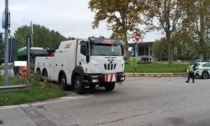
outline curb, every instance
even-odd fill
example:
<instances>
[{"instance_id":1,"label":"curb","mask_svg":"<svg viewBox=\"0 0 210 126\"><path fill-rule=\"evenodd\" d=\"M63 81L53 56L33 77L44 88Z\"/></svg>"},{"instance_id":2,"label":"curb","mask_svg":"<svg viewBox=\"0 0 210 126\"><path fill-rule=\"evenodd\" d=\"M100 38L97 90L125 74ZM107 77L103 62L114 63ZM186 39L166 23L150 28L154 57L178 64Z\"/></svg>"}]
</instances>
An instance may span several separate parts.
<instances>
[{"instance_id":1,"label":"curb","mask_svg":"<svg viewBox=\"0 0 210 126\"><path fill-rule=\"evenodd\" d=\"M125 73L125 76L128 77L185 77L188 75L185 73Z\"/></svg>"}]
</instances>

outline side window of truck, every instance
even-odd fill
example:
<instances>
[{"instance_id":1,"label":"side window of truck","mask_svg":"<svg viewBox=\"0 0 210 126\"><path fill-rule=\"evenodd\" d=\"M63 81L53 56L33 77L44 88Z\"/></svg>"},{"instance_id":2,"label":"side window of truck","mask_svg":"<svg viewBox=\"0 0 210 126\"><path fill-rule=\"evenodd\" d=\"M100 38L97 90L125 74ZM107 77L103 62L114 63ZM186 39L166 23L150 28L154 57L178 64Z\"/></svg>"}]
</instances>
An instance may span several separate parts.
<instances>
[{"instance_id":1,"label":"side window of truck","mask_svg":"<svg viewBox=\"0 0 210 126\"><path fill-rule=\"evenodd\" d=\"M81 47L80 52L81 54L86 55L88 54L88 43L84 41L81 41L80 43Z\"/></svg>"}]
</instances>

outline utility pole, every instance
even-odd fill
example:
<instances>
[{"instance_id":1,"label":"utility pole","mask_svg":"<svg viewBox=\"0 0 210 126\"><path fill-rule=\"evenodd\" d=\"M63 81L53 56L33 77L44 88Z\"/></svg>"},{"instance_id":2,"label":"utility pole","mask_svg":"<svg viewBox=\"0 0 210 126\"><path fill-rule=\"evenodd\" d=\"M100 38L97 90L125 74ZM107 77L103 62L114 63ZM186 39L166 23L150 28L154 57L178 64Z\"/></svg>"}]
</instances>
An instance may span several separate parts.
<instances>
[{"instance_id":1,"label":"utility pole","mask_svg":"<svg viewBox=\"0 0 210 126\"><path fill-rule=\"evenodd\" d=\"M5 9L3 17L3 18L2 22L3 20L2 26L5 30L5 44L4 51L5 49L4 56L4 86L7 86L8 84L8 45L9 47L8 39L8 35L10 20L9 13L8 4L8 0L5 0Z\"/></svg>"}]
</instances>

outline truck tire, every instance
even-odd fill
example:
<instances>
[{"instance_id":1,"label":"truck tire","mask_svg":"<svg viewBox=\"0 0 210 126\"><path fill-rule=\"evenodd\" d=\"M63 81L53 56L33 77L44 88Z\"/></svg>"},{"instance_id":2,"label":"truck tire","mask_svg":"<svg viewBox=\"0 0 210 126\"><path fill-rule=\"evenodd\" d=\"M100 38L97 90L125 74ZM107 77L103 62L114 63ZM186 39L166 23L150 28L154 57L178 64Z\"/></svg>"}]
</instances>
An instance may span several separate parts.
<instances>
[{"instance_id":1,"label":"truck tire","mask_svg":"<svg viewBox=\"0 0 210 126\"><path fill-rule=\"evenodd\" d=\"M202 78L205 79L207 79L209 75L207 72L203 72L202 74Z\"/></svg>"},{"instance_id":2,"label":"truck tire","mask_svg":"<svg viewBox=\"0 0 210 126\"><path fill-rule=\"evenodd\" d=\"M77 94L81 94L84 93L84 84L83 84L80 76L76 76L74 80L74 84L75 90Z\"/></svg>"},{"instance_id":3,"label":"truck tire","mask_svg":"<svg viewBox=\"0 0 210 126\"><path fill-rule=\"evenodd\" d=\"M43 82L45 82L46 83L48 79L48 74L47 70L44 70L43 75L42 73Z\"/></svg>"},{"instance_id":4,"label":"truck tire","mask_svg":"<svg viewBox=\"0 0 210 126\"><path fill-rule=\"evenodd\" d=\"M63 90L67 90L68 88L66 76L65 74L62 74L60 78L60 83L61 87Z\"/></svg>"},{"instance_id":5,"label":"truck tire","mask_svg":"<svg viewBox=\"0 0 210 126\"><path fill-rule=\"evenodd\" d=\"M38 81L42 81L41 75L41 71L42 70L38 69L36 70L36 74Z\"/></svg>"},{"instance_id":6,"label":"truck tire","mask_svg":"<svg viewBox=\"0 0 210 126\"><path fill-rule=\"evenodd\" d=\"M111 83L105 83L105 85L104 86L106 91L113 91L113 90L115 87L115 83L113 82Z\"/></svg>"}]
</instances>

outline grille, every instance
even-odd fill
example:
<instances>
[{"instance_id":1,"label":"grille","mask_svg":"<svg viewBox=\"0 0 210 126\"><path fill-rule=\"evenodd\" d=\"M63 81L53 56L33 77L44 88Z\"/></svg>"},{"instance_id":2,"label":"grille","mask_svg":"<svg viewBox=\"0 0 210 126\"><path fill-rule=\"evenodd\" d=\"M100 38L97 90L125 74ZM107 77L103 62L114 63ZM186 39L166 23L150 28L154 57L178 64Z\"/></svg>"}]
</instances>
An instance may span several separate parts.
<instances>
[{"instance_id":1,"label":"grille","mask_svg":"<svg viewBox=\"0 0 210 126\"><path fill-rule=\"evenodd\" d=\"M106 70L114 70L116 68L116 64L104 64L105 71Z\"/></svg>"}]
</instances>

